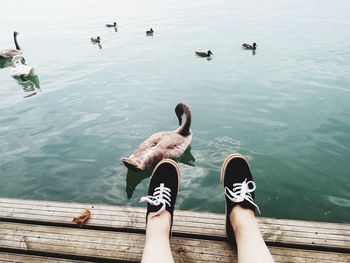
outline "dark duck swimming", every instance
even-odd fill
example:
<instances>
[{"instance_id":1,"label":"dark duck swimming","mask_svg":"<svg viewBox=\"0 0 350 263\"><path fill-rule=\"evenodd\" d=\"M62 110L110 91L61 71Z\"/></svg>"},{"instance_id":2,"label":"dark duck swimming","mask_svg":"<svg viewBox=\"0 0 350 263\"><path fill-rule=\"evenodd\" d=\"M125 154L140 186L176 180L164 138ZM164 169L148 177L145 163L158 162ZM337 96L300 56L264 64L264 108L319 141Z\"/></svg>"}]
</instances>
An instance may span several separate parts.
<instances>
[{"instance_id":1,"label":"dark duck swimming","mask_svg":"<svg viewBox=\"0 0 350 263\"><path fill-rule=\"evenodd\" d=\"M93 44L96 44L101 42L101 40L99 36L98 36L95 38L91 37L90 39Z\"/></svg>"},{"instance_id":2,"label":"dark duck swimming","mask_svg":"<svg viewBox=\"0 0 350 263\"><path fill-rule=\"evenodd\" d=\"M146 35L153 35L154 32L152 28L149 29L151 30L146 31Z\"/></svg>"},{"instance_id":3,"label":"dark duck swimming","mask_svg":"<svg viewBox=\"0 0 350 263\"><path fill-rule=\"evenodd\" d=\"M173 131L165 131L156 133L152 135L139 146L132 155L127 158L122 158L123 163L130 169L136 171L142 171L155 165L163 159L176 159L180 157L191 143L192 137L192 133L190 128L191 124L192 116L191 110L189 106L183 103L179 103L175 108L175 112L178 119L180 127ZM182 119L183 114L186 118L186 120L183 124Z\"/></svg>"},{"instance_id":4,"label":"dark duck swimming","mask_svg":"<svg viewBox=\"0 0 350 263\"><path fill-rule=\"evenodd\" d=\"M117 27L117 23L115 22L112 24L106 24L106 27Z\"/></svg>"},{"instance_id":5,"label":"dark duck swimming","mask_svg":"<svg viewBox=\"0 0 350 263\"><path fill-rule=\"evenodd\" d=\"M253 45L252 45L246 43L242 44L242 48L250 50L256 50L257 45L256 44L254 41Z\"/></svg>"},{"instance_id":6,"label":"dark duck swimming","mask_svg":"<svg viewBox=\"0 0 350 263\"><path fill-rule=\"evenodd\" d=\"M196 51L195 53L197 56L204 57L209 57L214 54L209 50L206 52L200 52Z\"/></svg>"}]
</instances>

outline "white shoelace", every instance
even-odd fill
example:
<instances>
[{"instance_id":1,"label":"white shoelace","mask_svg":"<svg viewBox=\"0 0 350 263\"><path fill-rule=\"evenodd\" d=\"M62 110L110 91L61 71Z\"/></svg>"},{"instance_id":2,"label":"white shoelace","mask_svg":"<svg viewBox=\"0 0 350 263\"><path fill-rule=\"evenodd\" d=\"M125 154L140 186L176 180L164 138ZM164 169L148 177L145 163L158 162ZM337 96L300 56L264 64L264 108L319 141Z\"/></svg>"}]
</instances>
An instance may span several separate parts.
<instances>
[{"instance_id":1,"label":"white shoelace","mask_svg":"<svg viewBox=\"0 0 350 263\"><path fill-rule=\"evenodd\" d=\"M167 204L170 208L171 197L171 193L170 195L171 189L164 186L164 183L161 183L159 187L156 187L154 192L153 195L154 196L147 196L141 197L140 202L147 202L152 205L155 206L160 206L158 205L162 204L162 206L156 213L151 216L154 217L160 214L165 210Z\"/></svg>"},{"instance_id":2,"label":"white shoelace","mask_svg":"<svg viewBox=\"0 0 350 263\"><path fill-rule=\"evenodd\" d=\"M256 207L259 213L261 213L258 206L254 203L251 193L256 189L256 184L252 181L248 181L248 183L246 178L243 183L237 183L233 184L233 189L231 190L227 187L225 187L225 195L233 202L237 203L242 202L245 200L247 201ZM252 187L250 189L249 187L250 183Z\"/></svg>"}]
</instances>

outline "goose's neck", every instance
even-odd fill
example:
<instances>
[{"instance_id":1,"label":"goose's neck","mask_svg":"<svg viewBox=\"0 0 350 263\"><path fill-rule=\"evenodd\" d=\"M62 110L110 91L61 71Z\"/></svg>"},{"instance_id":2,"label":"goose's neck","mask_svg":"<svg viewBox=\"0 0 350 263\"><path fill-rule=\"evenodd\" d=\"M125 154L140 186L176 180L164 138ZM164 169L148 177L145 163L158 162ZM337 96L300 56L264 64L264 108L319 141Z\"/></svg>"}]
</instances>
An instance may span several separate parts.
<instances>
[{"instance_id":1,"label":"goose's neck","mask_svg":"<svg viewBox=\"0 0 350 263\"><path fill-rule=\"evenodd\" d=\"M178 130L179 134L184 135L182 136L186 136L192 133L190 129L192 117L191 111L189 107L187 105L184 109L184 114L186 118L186 122L181 125Z\"/></svg>"},{"instance_id":2,"label":"goose's neck","mask_svg":"<svg viewBox=\"0 0 350 263\"><path fill-rule=\"evenodd\" d=\"M17 36L18 35L14 34L14 42L17 50L21 50L21 49L17 41Z\"/></svg>"}]
</instances>

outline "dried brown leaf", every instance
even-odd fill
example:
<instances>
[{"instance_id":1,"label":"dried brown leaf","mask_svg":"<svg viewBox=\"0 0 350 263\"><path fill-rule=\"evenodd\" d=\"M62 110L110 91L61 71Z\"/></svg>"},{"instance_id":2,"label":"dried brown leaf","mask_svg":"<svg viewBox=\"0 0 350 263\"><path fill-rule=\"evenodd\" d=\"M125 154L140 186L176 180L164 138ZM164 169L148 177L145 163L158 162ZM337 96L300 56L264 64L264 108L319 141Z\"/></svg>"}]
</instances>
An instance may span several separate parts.
<instances>
[{"instance_id":1,"label":"dried brown leaf","mask_svg":"<svg viewBox=\"0 0 350 263\"><path fill-rule=\"evenodd\" d=\"M90 219L92 214L90 210L88 209L84 209L86 210L82 212L80 216L74 217L72 221L78 223L80 227L84 226L89 219Z\"/></svg>"}]
</instances>

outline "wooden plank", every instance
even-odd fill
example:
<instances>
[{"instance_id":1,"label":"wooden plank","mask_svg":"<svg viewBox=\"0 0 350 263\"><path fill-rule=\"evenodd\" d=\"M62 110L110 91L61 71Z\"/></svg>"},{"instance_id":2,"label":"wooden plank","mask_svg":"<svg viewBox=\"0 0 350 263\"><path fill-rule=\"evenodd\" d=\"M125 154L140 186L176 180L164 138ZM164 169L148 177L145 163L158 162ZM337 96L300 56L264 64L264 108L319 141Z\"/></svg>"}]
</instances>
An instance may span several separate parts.
<instances>
[{"instance_id":1,"label":"wooden plank","mask_svg":"<svg viewBox=\"0 0 350 263\"><path fill-rule=\"evenodd\" d=\"M0 198L0 208L12 208L14 209L19 208L24 209L29 207L29 209L41 210L48 215L52 215L59 216L59 213L67 213L72 215L80 212L82 209L89 208L97 212L101 219L108 218L110 215L110 219L116 216L122 216L129 217L129 213L131 213L138 217L143 218L140 220L144 221L145 212L145 208L130 207L106 205L96 205L76 203L69 203L45 201L24 200L5 198ZM309 221L287 220L264 218L258 218L265 224L278 224L293 226L299 226L301 222L307 227L321 227L332 231L333 229L344 230L350 235L350 231L349 224L342 224L326 223ZM208 220L212 220L212 222L221 223L224 217L222 214L184 211L175 210L179 216L185 216L187 221L191 222L195 219L195 222L207 222Z\"/></svg>"},{"instance_id":2,"label":"wooden plank","mask_svg":"<svg viewBox=\"0 0 350 263\"><path fill-rule=\"evenodd\" d=\"M4 198L0 198L0 218L11 220L12 219L35 220L33 221L58 223L74 225L71 221L73 217L77 215L86 208L90 208L93 214L91 220L89 220L88 225L94 227L110 227L119 229L122 228L144 230L145 226L145 209L143 208L102 205L81 204L43 201L23 200ZM319 246L335 248L343 248L350 249L350 224L341 224L312 222L263 218L258 218L258 222L265 241L274 243L274 242L297 245ZM174 216L174 220L173 233L210 236L221 238L225 238L224 214L202 213L176 210Z\"/></svg>"},{"instance_id":3,"label":"wooden plank","mask_svg":"<svg viewBox=\"0 0 350 263\"><path fill-rule=\"evenodd\" d=\"M85 229L48 226L0 222L0 247L10 249L17 249L25 251L47 252L78 256L136 261L141 259L145 238L144 234L136 234ZM236 252L232 250L226 242L181 238L172 238L171 243L173 254L176 262L236 262ZM270 250L277 262L350 262L350 255L343 253L334 253L270 247Z\"/></svg>"},{"instance_id":4,"label":"wooden plank","mask_svg":"<svg viewBox=\"0 0 350 263\"><path fill-rule=\"evenodd\" d=\"M45 257L28 255L21 255L17 254L7 253L0 252L0 263L50 263L82 263L85 261L80 261L64 259L54 258Z\"/></svg>"},{"instance_id":5,"label":"wooden plank","mask_svg":"<svg viewBox=\"0 0 350 263\"><path fill-rule=\"evenodd\" d=\"M98 205L78 203L70 203L47 201L25 200L6 198L0 198L0 207L17 208L15 207L24 208L33 207L33 209L37 209L52 213L59 212L77 213L86 208L89 208L93 210L98 211L99 215L108 217L109 216L117 215L118 217L122 213L134 213L136 217L140 215L144 219L145 210L144 208L120 206L106 205ZM329 228L330 230L334 229L335 224L338 230L345 230L350 233L349 224L340 224L317 222L309 221L287 220L281 219L261 218L265 223L280 224L294 226L299 226L302 221L308 227L312 226L316 227ZM222 223L223 214L195 212L175 210L179 216L185 215L188 220L196 220L201 219L204 223L208 220L216 220Z\"/></svg>"}]
</instances>

